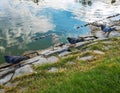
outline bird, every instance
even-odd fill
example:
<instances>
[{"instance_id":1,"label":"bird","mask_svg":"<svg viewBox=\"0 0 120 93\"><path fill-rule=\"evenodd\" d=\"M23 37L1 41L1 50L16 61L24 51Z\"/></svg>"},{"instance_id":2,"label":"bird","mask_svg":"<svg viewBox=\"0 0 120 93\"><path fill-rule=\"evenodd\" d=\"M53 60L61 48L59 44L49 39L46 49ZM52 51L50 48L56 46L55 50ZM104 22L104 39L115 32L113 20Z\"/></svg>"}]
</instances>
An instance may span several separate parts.
<instances>
[{"instance_id":1,"label":"bird","mask_svg":"<svg viewBox=\"0 0 120 93\"><path fill-rule=\"evenodd\" d=\"M4 57L6 62L10 64L16 64L24 60L26 60L30 58L27 56L15 56L5 55Z\"/></svg>"},{"instance_id":2,"label":"bird","mask_svg":"<svg viewBox=\"0 0 120 93\"><path fill-rule=\"evenodd\" d=\"M84 41L84 38L78 38L68 37L67 39L70 44L76 44L76 43Z\"/></svg>"},{"instance_id":3,"label":"bird","mask_svg":"<svg viewBox=\"0 0 120 93\"><path fill-rule=\"evenodd\" d=\"M116 0L112 0L111 3L112 4L116 2Z\"/></svg>"},{"instance_id":4,"label":"bird","mask_svg":"<svg viewBox=\"0 0 120 93\"><path fill-rule=\"evenodd\" d=\"M107 37L109 37L109 34L113 31L117 31L115 27L112 27L114 28L101 24L100 26L102 31L106 33L105 34L107 33Z\"/></svg>"}]
</instances>

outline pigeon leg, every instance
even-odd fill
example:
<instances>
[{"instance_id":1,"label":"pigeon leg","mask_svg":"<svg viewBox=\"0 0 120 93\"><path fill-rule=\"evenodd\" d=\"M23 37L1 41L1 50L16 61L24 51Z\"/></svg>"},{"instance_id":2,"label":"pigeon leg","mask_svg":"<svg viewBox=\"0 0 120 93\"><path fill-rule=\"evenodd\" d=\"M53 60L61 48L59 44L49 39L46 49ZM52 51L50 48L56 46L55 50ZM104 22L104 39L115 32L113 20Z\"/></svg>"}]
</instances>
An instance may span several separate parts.
<instances>
[{"instance_id":1,"label":"pigeon leg","mask_svg":"<svg viewBox=\"0 0 120 93\"><path fill-rule=\"evenodd\" d=\"M111 32L108 32L107 35L108 38Z\"/></svg>"}]
</instances>

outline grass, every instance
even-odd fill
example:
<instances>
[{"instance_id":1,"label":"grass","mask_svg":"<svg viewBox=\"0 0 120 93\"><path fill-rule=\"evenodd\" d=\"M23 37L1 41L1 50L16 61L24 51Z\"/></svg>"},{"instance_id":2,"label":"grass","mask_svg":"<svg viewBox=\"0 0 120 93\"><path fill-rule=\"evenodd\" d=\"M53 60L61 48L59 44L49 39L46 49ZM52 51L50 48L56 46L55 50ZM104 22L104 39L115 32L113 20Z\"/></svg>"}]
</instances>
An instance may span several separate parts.
<instances>
[{"instance_id":1,"label":"grass","mask_svg":"<svg viewBox=\"0 0 120 93\"><path fill-rule=\"evenodd\" d=\"M90 46L89 47L90 50L99 50L104 51L106 55L100 55L92 53L93 52L81 53L80 51L69 55L64 58L61 58L59 62L52 64L46 64L41 66L33 67L37 72L37 74L35 73L28 76L24 76L19 78L14 79L16 80L11 81L12 83L19 82L17 86L10 88L3 87L5 88L6 93L119 93L120 91L120 56L119 58L120 52L120 46L119 48L120 39L111 39L112 43L112 47L109 48L109 51L104 49L103 50L103 46L108 46L107 44L103 44L102 41L97 44ZM77 60L78 55L80 57L85 56L87 55L92 55L96 58L94 60L88 61L81 61ZM54 67L58 68L58 70L57 72L53 72L51 73L47 71L51 68ZM70 61L74 62L74 64L68 64L69 60ZM86 51L85 47L84 48Z\"/></svg>"}]
</instances>

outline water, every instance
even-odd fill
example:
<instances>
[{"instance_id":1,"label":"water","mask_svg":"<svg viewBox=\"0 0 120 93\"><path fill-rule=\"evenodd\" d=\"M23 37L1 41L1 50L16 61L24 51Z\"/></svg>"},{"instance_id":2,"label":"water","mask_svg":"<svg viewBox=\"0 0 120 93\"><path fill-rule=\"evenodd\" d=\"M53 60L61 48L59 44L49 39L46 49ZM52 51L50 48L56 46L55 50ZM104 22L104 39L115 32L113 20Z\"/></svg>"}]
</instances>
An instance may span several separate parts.
<instances>
[{"instance_id":1,"label":"water","mask_svg":"<svg viewBox=\"0 0 120 93\"><path fill-rule=\"evenodd\" d=\"M45 38L36 40L33 40L32 37L38 37L50 34L55 34L59 36L59 42L67 42L65 38L69 36L76 37L83 35L89 35L91 34L90 29L89 27L82 27L78 29L75 29L79 26L81 26L89 22L95 22L93 21L100 22L98 21L104 19L104 23L110 21L105 19L107 16L115 14L120 13L120 2L119 0L114 4L111 5L109 2L102 2L105 0L90 0L92 1L90 4L86 3L84 4L78 0L39 0L38 4L35 3L31 0L28 1L24 0L1 0L0 3L0 63L4 63L4 55L20 55L26 51L33 50L43 49L47 48L51 46L55 43L51 35ZM116 18L119 19L120 17Z\"/></svg>"}]
</instances>

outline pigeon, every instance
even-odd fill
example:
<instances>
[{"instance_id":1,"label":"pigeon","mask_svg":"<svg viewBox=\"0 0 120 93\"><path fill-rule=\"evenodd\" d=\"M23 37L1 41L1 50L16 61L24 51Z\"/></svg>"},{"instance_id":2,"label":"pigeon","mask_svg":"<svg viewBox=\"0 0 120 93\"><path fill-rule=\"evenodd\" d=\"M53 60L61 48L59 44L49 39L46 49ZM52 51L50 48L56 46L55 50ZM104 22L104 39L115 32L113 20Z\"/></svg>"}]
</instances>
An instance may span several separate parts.
<instances>
[{"instance_id":1,"label":"pigeon","mask_svg":"<svg viewBox=\"0 0 120 93\"><path fill-rule=\"evenodd\" d=\"M106 33L108 33L107 36L110 36L108 35L113 31L117 31L115 27L112 27L114 28L104 25L100 25L102 31Z\"/></svg>"},{"instance_id":2,"label":"pigeon","mask_svg":"<svg viewBox=\"0 0 120 93\"><path fill-rule=\"evenodd\" d=\"M84 38L78 38L68 37L67 39L70 44L76 44L76 43L84 41Z\"/></svg>"},{"instance_id":3,"label":"pigeon","mask_svg":"<svg viewBox=\"0 0 120 93\"><path fill-rule=\"evenodd\" d=\"M7 55L5 56L4 57L6 62L12 64L16 64L24 60L26 60L30 58L27 56L11 56Z\"/></svg>"},{"instance_id":4,"label":"pigeon","mask_svg":"<svg viewBox=\"0 0 120 93\"><path fill-rule=\"evenodd\" d=\"M116 2L116 0L112 0L111 3L112 4Z\"/></svg>"}]
</instances>

